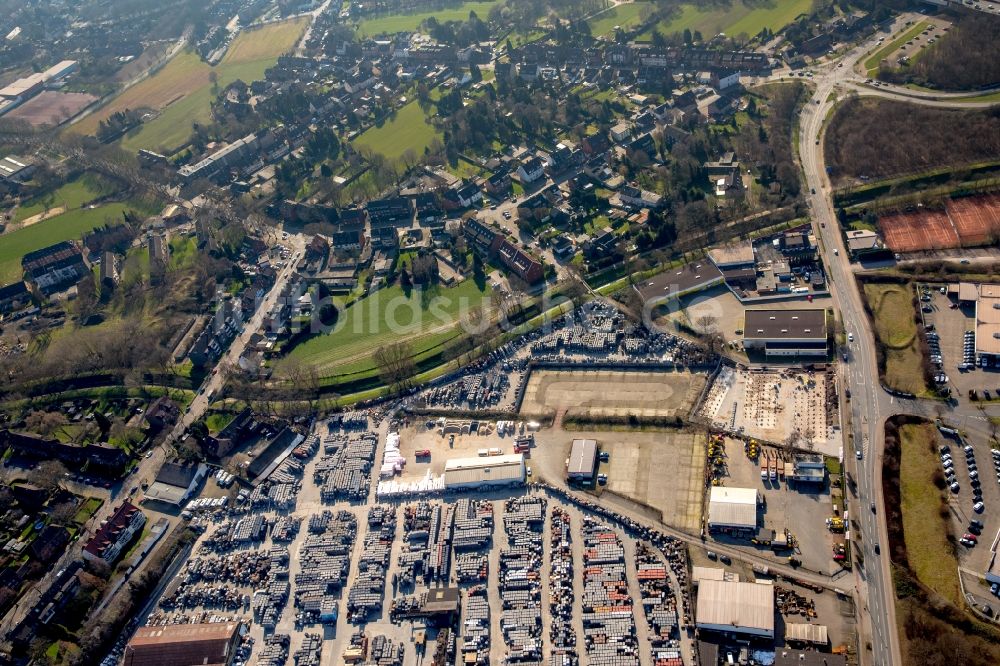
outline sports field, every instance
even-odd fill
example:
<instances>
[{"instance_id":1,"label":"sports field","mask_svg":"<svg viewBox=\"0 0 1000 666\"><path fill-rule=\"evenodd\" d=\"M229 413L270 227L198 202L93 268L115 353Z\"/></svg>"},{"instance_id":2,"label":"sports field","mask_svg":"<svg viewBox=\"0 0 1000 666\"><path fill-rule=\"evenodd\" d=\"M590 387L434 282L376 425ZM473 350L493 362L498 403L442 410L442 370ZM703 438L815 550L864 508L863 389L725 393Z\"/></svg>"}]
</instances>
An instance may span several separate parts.
<instances>
[{"instance_id":1,"label":"sports field","mask_svg":"<svg viewBox=\"0 0 1000 666\"><path fill-rule=\"evenodd\" d=\"M407 150L411 149L419 156L423 155L424 149L429 146L434 138L441 136L437 129L429 123L427 118L417 102L413 101L398 110L395 117L386 122L380 127L372 127L354 140L355 147L366 147L385 156L388 160L399 160Z\"/></svg>"},{"instance_id":2,"label":"sports field","mask_svg":"<svg viewBox=\"0 0 1000 666\"><path fill-rule=\"evenodd\" d=\"M238 79L248 82L261 79L265 71L275 63L278 56L293 47L306 28L307 18L300 18L239 33L221 62L213 67L202 61L194 52L186 51L175 57L153 76L129 88L100 110L73 126L74 131L91 134L96 132L99 122L122 110L147 108L160 111L159 115L123 139L122 146L130 150L145 148L169 153L183 145L190 135L193 123L204 123L211 119L210 103L215 94L211 76L213 70L217 78L216 85L221 88Z\"/></svg>"},{"instance_id":3,"label":"sports field","mask_svg":"<svg viewBox=\"0 0 1000 666\"><path fill-rule=\"evenodd\" d=\"M399 286L379 290L342 311L334 330L311 339L295 348L289 356L293 360L316 366L324 377L334 373L361 372L372 369L371 355L381 346L401 341L409 342L415 356L454 337L460 332L459 323L465 314L489 301L489 288L480 292L474 281L467 280L453 287L441 287L425 292L414 289L408 298Z\"/></svg>"},{"instance_id":4,"label":"sports field","mask_svg":"<svg viewBox=\"0 0 1000 666\"><path fill-rule=\"evenodd\" d=\"M88 208L72 210L0 237L0 284L7 284L19 278L21 274L20 262L23 255L61 241L79 238L82 234L119 217L129 206L123 203L114 203L92 209Z\"/></svg>"},{"instance_id":5,"label":"sports field","mask_svg":"<svg viewBox=\"0 0 1000 666\"><path fill-rule=\"evenodd\" d=\"M776 33L792 22L800 15L809 13L813 0L773 0L761 3L746 3L734 0L730 7L704 7L693 4L681 4L681 11L669 21L661 21L655 28L665 35L687 30L700 31L706 40L721 32L734 37L743 33L753 37L766 27ZM640 39L648 39L650 35L645 33Z\"/></svg>"},{"instance_id":6,"label":"sports field","mask_svg":"<svg viewBox=\"0 0 1000 666\"><path fill-rule=\"evenodd\" d=\"M943 210L924 209L882 216L879 221L887 246L895 252L904 252L961 247L972 247L993 243L1000 234L1000 195L987 194L977 196L965 197L947 201Z\"/></svg>"},{"instance_id":7,"label":"sports field","mask_svg":"<svg viewBox=\"0 0 1000 666\"><path fill-rule=\"evenodd\" d=\"M705 383L705 376L688 373L599 370L539 370L531 374L521 407L521 414L542 416L555 414L558 410L566 410L566 415L592 418L629 416L646 417L663 417L686 416Z\"/></svg>"},{"instance_id":8,"label":"sports field","mask_svg":"<svg viewBox=\"0 0 1000 666\"><path fill-rule=\"evenodd\" d=\"M441 23L452 21L463 21L468 20L470 11L474 11L481 20L486 21L490 10L499 0L464 2L448 9L402 14L394 14L382 17L366 19L360 22L358 26L358 35L363 37L400 32L414 32L424 20L434 17Z\"/></svg>"},{"instance_id":9,"label":"sports field","mask_svg":"<svg viewBox=\"0 0 1000 666\"><path fill-rule=\"evenodd\" d=\"M614 30L615 26L619 26L626 30L639 24L641 11L645 7L653 8L649 2L634 2L617 6L596 16L588 21L592 35L597 36L610 35Z\"/></svg>"},{"instance_id":10,"label":"sports field","mask_svg":"<svg viewBox=\"0 0 1000 666\"><path fill-rule=\"evenodd\" d=\"M18 208L14 216L14 222L18 222L53 209L60 208L71 210L79 208L102 195L111 194L111 189L109 185L91 176L85 176L65 184L49 194L31 199Z\"/></svg>"}]
</instances>

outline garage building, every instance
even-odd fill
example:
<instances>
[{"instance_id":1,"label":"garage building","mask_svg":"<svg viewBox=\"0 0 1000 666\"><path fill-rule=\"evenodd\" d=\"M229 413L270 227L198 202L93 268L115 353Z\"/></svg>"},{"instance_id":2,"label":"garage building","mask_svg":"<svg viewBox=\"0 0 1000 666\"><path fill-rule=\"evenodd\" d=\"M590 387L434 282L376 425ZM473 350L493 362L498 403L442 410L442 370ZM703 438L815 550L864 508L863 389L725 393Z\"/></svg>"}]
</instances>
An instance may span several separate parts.
<instances>
[{"instance_id":1,"label":"garage building","mask_svg":"<svg viewBox=\"0 0 1000 666\"><path fill-rule=\"evenodd\" d=\"M571 453L567 463L567 478L572 481L588 481L593 478L597 463L597 441L590 439L575 439L572 443Z\"/></svg>"},{"instance_id":2,"label":"garage building","mask_svg":"<svg viewBox=\"0 0 1000 666\"><path fill-rule=\"evenodd\" d=\"M767 357L780 356L826 356L828 352L827 340L826 313L822 308L809 310L746 310L744 325L744 346L749 350L763 351Z\"/></svg>"},{"instance_id":3,"label":"garage building","mask_svg":"<svg viewBox=\"0 0 1000 666\"><path fill-rule=\"evenodd\" d=\"M524 458L522 454L505 455L471 458L460 458L448 460L445 467L444 476L445 489L477 488L486 486L518 484L524 482L526 477Z\"/></svg>"},{"instance_id":4,"label":"garage building","mask_svg":"<svg viewBox=\"0 0 1000 666\"><path fill-rule=\"evenodd\" d=\"M775 614L773 585L765 584L708 580L702 580L698 589L696 615L696 625L699 630L713 631L750 637L774 638Z\"/></svg>"},{"instance_id":5,"label":"garage building","mask_svg":"<svg viewBox=\"0 0 1000 666\"><path fill-rule=\"evenodd\" d=\"M758 494L756 489L715 486L711 490L709 509L708 526L710 531L731 532L741 533L748 536L757 532L757 514Z\"/></svg>"}]
</instances>

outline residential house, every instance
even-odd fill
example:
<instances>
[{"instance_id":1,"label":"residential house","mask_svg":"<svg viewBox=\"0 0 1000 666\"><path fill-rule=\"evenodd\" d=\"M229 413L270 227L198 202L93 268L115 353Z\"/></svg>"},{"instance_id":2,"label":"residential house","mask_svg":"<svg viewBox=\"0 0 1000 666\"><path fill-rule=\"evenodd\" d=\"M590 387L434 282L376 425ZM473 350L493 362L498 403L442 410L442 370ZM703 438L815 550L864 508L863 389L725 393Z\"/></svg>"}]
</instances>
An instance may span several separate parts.
<instances>
[{"instance_id":1,"label":"residential house","mask_svg":"<svg viewBox=\"0 0 1000 666\"><path fill-rule=\"evenodd\" d=\"M655 193L630 185L625 185L619 191L618 195L623 205L641 208L658 208L662 203L662 197Z\"/></svg>"},{"instance_id":2,"label":"residential house","mask_svg":"<svg viewBox=\"0 0 1000 666\"><path fill-rule=\"evenodd\" d=\"M0 314L12 312L21 309L31 303L31 295L26 285L22 280L11 284L0 287Z\"/></svg>"},{"instance_id":3,"label":"residential house","mask_svg":"<svg viewBox=\"0 0 1000 666\"><path fill-rule=\"evenodd\" d=\"M545 165L541 159L535 156L532 156L523 161L517 170L517 174L522 184L529 184L538 180L544 176L544 169Z\"/></svg>"},{"instance_id":4,"label":"residential house","mask_svg":"<svg viewBox=\"0 0 1000 666\"><path fill-rule=\"evenodd\" d=\"M581 143L581 149L589 156L601 154L610 150L611 144L607 135L601 132L585 136Z\"/></svg>"},{"instance_id":5,"label":"residential house","mask_svg":"<svg viewBox=\"0 0 1000 666\"><path fill-rule=\"evenodd\" d=\"M49 440L34 435L3 430L0 434L0 448L8 447L17 455L33 459L54 459L62 462L71 469L77 470L86 466L91 473L100 474L119 475L124 471L129 459L128 455L119 448L100 443L80 445L67 444L56 440Z\"/></svg>"},{"instance_id":6,"label":"residential house","mask_svg":"<svg viewBox=\"0 0 1000 666\"><path fill-rule=\"evenodd\" d=\"M620 144L624 144L627 139L631 136L632 129L630 124L626 122L619 122L611 128L610 132L612 140L616 143Z\"/></svg>"},{"instance_id":7,"label":"residential house","mask_svg":"<svg viewBox=\"0 0 1000 666\"><path fill-rule=\"evenodd\" d=\"M104 251L99 272L101 285L108 288L114 288L119 282L121 275L121 260L119 256L109 251Z\"/></svg>"},{"instance_id":8,"label":"residential house","mask_svg":"<svg viewBox=\"0 0 1000 666\"><path fill-rule=\"evenodd\" d=\"M64 241L27 254L22 257L22 268L28 282L32 283L43 295L49 295L66 289L74 285L90 271L79 245L70 241Z\"/></svg>"},{"instance_id":9,"label":"residential house","mask_svg":"<svg viewBox=\"0 0 1000 666\"><path fill-rule=\"evenodd\" d=\"M37 560L44 565L50 564L63 554L70 540L70 534L64 527L51 524L44 527L32 543L31 550Z\"/></svg>"},{"instance_id":10,"label":"residential house","mask_svg":"<svg viewBox=\"0 0 1000 666\"><path fill-rule=\"evenodd\" d=\"M500 196L506 195L510 191L511 185L511 180L509 171L505 168L487 178L485 182L485 188L491 195Z\"/></svg>"},{"instance_id":11,"label":"residential house","mask_svg":"<svg viewBox=\"0 0 1000 666\"><path fill-rule=\"evenodd\" d=\"M393 197L385 199L369 201L366 205L367 214L372 228L384 226L407 227L412 226L414 213L411 200L403 197Z\"/></svg>"},{"instance_id":12,"label":"residential house","mask_svg":"<svg viewBox=\"0 0 1000 666\"><path fill-rule=\"evenodd\" d=\"M480 189L475 183L469 182L455 190L455 195L461 207L466 208L470 207L482 201L483 195Z\"/></svg>"},{"instance_id":13,"label":"residential house","mask_svg":"<svg viewBox=\"0 0 1000 666\"><path fill-rule=\"evenodd\" d=\"M166 428L171 427L177 422L180 414L180 409L178 405L169 398L165 396L159 396L149 407L145 412L144 417L151 430L156 431L161 431Z\"/></svg>"},{"instance_id":14,"label":"residential house","mask_svg":"<svg viewBox=\"0 0 1000 666\"><path fill-rule=\"evenodd\" d=\"M116 562L125 546L129 543L135 534L141 530L146 521L146 516L139 508L126 501L116 508L112 515L103 523L84 547L82 556L89 561L102 561L110 565Z\"/></svg>"}]
</instances>

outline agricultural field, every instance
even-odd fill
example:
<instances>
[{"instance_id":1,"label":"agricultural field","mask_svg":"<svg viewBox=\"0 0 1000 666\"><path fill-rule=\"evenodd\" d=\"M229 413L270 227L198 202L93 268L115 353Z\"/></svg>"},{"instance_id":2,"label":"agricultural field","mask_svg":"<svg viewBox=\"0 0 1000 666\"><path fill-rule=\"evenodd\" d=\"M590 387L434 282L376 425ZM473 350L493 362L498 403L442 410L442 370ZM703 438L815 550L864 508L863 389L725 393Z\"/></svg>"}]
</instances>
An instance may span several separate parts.
<instances>
[{"instance_id":1,"label":"agricultural field","mask_svg":"<svg viewBox=\"0 0 1000 666\"><path fill-rule=\"evenodd\" d=\"M100 110L73 126L73 131L91 134L96 132L99 122L117 112L129 109L147 108L160 112L158 116L127 135L122 141L123 148L136 151L142 148L171 153L184 144L190 135L192 124L211 120L210 104L217 86L221 88L238 79L248 82L261 79L265 71L275 63L278 56L293 47L307 26L305 18L270 25L251 31L242 32L234 41L218 66L210 66L190 51L179 54L154 75L125 91ZM214 85L210 78L213 72L217 78Z\"/></svg>"},{"instance_id":2,"label":"agricultural field","mask_svg":"<svg viewBox=\"0 0 1000 666\"><path fill-rule=\"evenodd\" d=\"M424 149L428 147L436 136L440 139L440 132L431 124L417 102L413 101L400 108L394 117L388 120L380 127L372 127L354 140L355 148L366 147L390 160L398 160L411 148L418 156L423 155Z\"/></svg>"},{"instance_id":3,"label":"agricultural field","mask_svg":"<svg viewBox=\"0 0 1000 666\"><path fill-rule=\"evenodd\" d=\"M120 217L130 206L124 203L114 203L94 208L72 210L2 236L0 240L0 284L7 284L19 278L21 274L20 262L24 254L64 240L76 239L86 232Z\"/></svg>"},{"instance_id":4,"label":"agricultural field","mask_svg":"<svg viewBox=\"0 0 1000 666\"><path fill-rule=\"evenodd\" d=\"M464 2L454 8L413 13L395 14L362 20L359 24L357 30L359 36L364 37L401 32L415 31L423 21L434 16L440 23L467 20L471 11L475 11L481 20L485 21L492 7L498 4L499 0L478 1Z\"/></svg>"},{"instance_id":5,"label":"agricultural field","mask_svg":"<svg viewBox=\"0 0 1000 666\"><path fill-rule=\"evenodd\" d=\"M67 211L77 209L99 197L112 193L113 189L110 185L92 176L85 176L70 182L47 194L27 201L19 207L13 217L13 221L17 223L37 215L60 208Z\"/></svg>"},{"instance_id":6,"label":"agricultural field","mask_svg":"<svg viewBox=\"0 0 1000 666\"><path fill-rule=\"evenodd\" d=\"M407 297L399 285L379 290L343 310L333 331L317 336L296 347L289 355L290 360L317 367L321 375L328 376L335 372L342 374L365 372L374 368L371 358L372 353L381 346L401 341L409 342L416 356L458 335L458 323L462 315L489 302L489 288L481 292L473 280L467 280L452 287L441 287L423 292L415 289Z\"/></svg>"},{"instance_id":7,"label":"agricultural field","mask_svg":"<svg viewBox=\"0 0 1000 666\"><path fill-rule=\"evenodd\" d=\"M759 6L749 3L736 1L729 7L722 6L706 7L693 4L681 4L679 13L667 21L660 21L655 28L665 35L687 30L700 31L705 39L721 32L734 37L743 33L751 37L755 36L765 27L777 33L800 15L809 13L812 6L811 0L782 0ZM650 34L645 34L639 39L648 39Z\"/></svg>"},{"instance_id":8,"label":"agricultural field","mask_svg":"<svg viewBox=\"0 0 1000 666\"><path fill-rule=\"evenodd\" d=\"M635 2L628 4L619 5L599 14L588 21L592 35L597 36L611 35L616 25L626 30L638 25L641 21L642 9L647 8L652 9L652 4L647 2Z\"/></svg>"},{"instance_id":9,"label":"agricultural field","mask_svg":"<svg viewBox=\"0 0 1000 666\"><path fill-rule=\"evenodd\" d=\"M890 388L919 395L926 391L923 371L924 361L920 349L912 302L913 295L907 286L895 284L870 284L864 284L864 293L871 310L874 314L875 332L885 354L885 382Z\"/></svg>"}]
</instances>

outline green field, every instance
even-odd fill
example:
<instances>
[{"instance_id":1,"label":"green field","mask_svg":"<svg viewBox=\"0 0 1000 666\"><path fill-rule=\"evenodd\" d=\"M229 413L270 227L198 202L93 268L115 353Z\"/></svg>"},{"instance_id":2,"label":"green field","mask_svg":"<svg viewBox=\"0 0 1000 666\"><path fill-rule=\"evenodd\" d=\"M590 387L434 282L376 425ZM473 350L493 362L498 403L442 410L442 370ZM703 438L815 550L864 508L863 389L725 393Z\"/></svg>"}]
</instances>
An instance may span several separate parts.
<instances>
[{"instance_id":1,"label":"green field","mask_svg":"<svg viewBox=\"0 0 1000 666\"><path fill-rule=\"evenodd\" d=\"M870 78L874 76L878 73L879 66L882 60L886 58L909 40L920 34L927 26L927 22L920 22L901 34L900 36L884 45L865 60L864 65Z\"/></svg>"},{"instance_id":2,"label":"green field","mask_svg":"<svg viewBox=\"0 0 1000 666\"><path fill-rule=\"evenodd\" d=\"M122 141L122 147L134 151L144 148L170 153L184 144L190 135L193 123L208 123L211 119L210 103L218 90L238 79L248 82L262 79L265 71L275 63L278 56L292 48L305 30L307 20L300 18L239 33L218 66L210 66L189 50L179 54L152 76L124 91L101 109L73 126L72 131L91 134L96 132L99 122L116 112L128 109L149 108L160 112L158 116L127 135ZM213 72L217 81L211 82Z\"/></svg>"},{"instance_id":3,"label":"green field","mask_svg":"<svg viewBox=\"0 0 1000 666\"><path fill-rule=\"evenodd\" d=\"M756 6L736 1L730 8L714 7L702 7L692 4L681 5L681 12L669 21L661 21L655 28L665 35L687 30L700 31L705 40L721 32L732 38L744 33L752 38L766 27L776 33L792 22L800 15L809 13L812 6L812 0L771 0L770 4ZM648 33L639 39L649 39Z\"/></svg>"},{"instance_id":4,"label":"green field","mask_svg":"<svg viewBox=\"0 0 1000 666\"><path fill-rule=\"evenodd\" d=\"M79 208L102 195L109 194L109 190L94 177L82 177L63 185L54 191L43 196L31 199L18 208L13 221L18 222L46 211L61 207L70 210Z\"/></svg>"},{"instance_id":5,"label":"green field","mask_svg":"<svg viewBox=\"0 0 1000 666\"><path fill-rule=\"evenodd\" d=\"M620 5L598 15L588 21L593 36L611 35L616 25L626 30L639 24L641 10L650 4L645 2L635 2L628 4Z\"/></svg>"},{"instance_id":6,"label":"green field","mask_svg":"<svg viewBox=\"0 0 1000 666\"><path fill-rule=\"evenodd\" d=\"M927 387L924 381L922 358L919 348L911 292L907 286L891 284L864 284L865 296L875 316L875 330L884 349L886 359L885 382L890 388L919 395L924 393Z\"/></svg>"},{"instance_id":7,"label":"green field","mask_svg":"<svg viewBox=\"0 0 1000 666\"><path fill-rule=\"evenodd\" d=\"M933 475L941 469L936 454L937 434L933 424L907 425L900 428L900 483L902 510L903 534L910 566L921 582L930 587L953 603L962 605L956 562L952 545L947 538L950 532L949 521L941 516L942 506L947 506L947 500L943 496L943 492L932 484Z\"/></svg>"},{"instance_id":8,"label":"green field","mask_svg":"<svg viewBox=\"0 0 1000 666\"><path fill-rule=\"evenodd\" d=\"M486 21L490 10L499 0L465 2L453 8L447 9L405 14L397 14L362 20L358 26L358 34L362 37L384 34L391 34L399 32L411 32L416 30L424 20L434 17L441 23L449 21L464 21L468 19L470 11L474 11L481 20Z\"/></svg>"},{"instance_id":9,"label":"green field","mask_svg":"<svg viewBox=\"0 0 1000 666\"><path fill-rule=\"evenodd\" d=\"M480 292L474 281L467 280L453 287L439 287L422 294L415 289L407 299L399 285L382 289L355 303L342 312L335 328L332 332L312 338L294 349L289 356L294 360L317 366L322 374L363 372L372 368L371 355L378 347L402 340L410 342L415 356L456 336L455 328L463 312L479 307L489 299L489 289Z\"/></svg>"},{"instance_id":10,"label":"green field","mask_svg":"<svg viewBox=\"0 0 1000 666\"><path fill-rule=\"evenodd\" d=\"M413 101L398 109L396 115L381 126L372 127L354 140L355 147L367 147L391 160L399 160L407 150L412 149L418 156L422 156L425 148L429 146L434 138L442 136L439 131L430 123L417 102Z\"/></svg>"},{"instance_id":11,"label":"green field","mask_svg":"<svg viewBox=\"0 0 1000 666\"><path fill-rule=\"evenodd\" d=\"M114 203L91 209L81 209L73 210L10 233L0 236L0 284L7 284L21 277L20 261L23 255L61 241L80 238L82 234L104 224L110 220L118 219L129 206L123 203Z\"/></svg>"}]
</instances>

